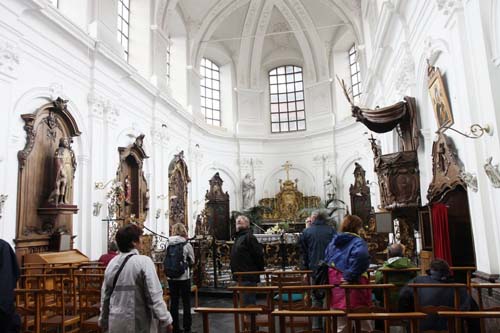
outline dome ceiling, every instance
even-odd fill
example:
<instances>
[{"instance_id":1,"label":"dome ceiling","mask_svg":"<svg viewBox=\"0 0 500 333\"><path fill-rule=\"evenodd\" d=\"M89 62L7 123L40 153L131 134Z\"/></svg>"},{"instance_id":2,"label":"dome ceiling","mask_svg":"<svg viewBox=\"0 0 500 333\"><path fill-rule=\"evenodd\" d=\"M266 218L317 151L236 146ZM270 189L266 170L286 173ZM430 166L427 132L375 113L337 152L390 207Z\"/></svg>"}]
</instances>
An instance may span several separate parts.
<instances>
[{"instance_id":1,"label":"dome ceiling","mask_svg":"<svg viewBox=\"0 0 500 333\"><path fill-rule=\"evenodd\" d=\"M293 63L304 66L304 73L312 82L329 78L328 56L337 39L350 30L353 36L360 35L356 32L359 13L359 0L170 0L166 6L167 15L162 16L164 23L174 12L182 17L191 42L189 63L198 64L201 58L215 49L226 56L215 60L221 64L232 62L237 69L238 87L250 88L258 86L261 68L268 69L284 58Z\"/></svg>"}]
</instances>

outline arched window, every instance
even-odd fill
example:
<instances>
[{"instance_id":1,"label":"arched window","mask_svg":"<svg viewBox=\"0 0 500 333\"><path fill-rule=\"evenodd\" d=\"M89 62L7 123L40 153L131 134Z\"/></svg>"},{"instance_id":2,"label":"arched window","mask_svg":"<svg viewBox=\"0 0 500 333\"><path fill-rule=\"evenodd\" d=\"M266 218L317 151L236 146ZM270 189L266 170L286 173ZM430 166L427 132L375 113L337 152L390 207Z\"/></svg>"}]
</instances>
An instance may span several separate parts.
<instances>
[{"instance_id":1,"label":"arched window","mask_svg":"<svg viewBox=\"0 0 500 333\"><path fill-rule=\"evenodd\" d=\"M351 86L353 99L355 103L359 103L359 101L361 94L361 81L360 68L358 60L358 54L355 43L353 44L349 51L349 60L351 79Z\"/></svg>"},{"instance_id":2,"label":"arched window","mask_svg":"<svg viewBox=\"0 0 500 333\"><path fill-rule=\"evenodd\" d=\"M211 125L217 126L221 126L220 92L220 74L219 67L209 59L204 58L201 60L200 73L202 78L200 86L201 94L201 110L205 117L206 122Z\"/></svg>"},{"instance_id":3,"label":"arched window","mask_svg":"<svg viewBox=\"0 0 500 333\"><path fill-rule=\"evenodd\" d=\"M130 30L129 26L130 18L130 0L117 0L118 9L117 30L117 40L122 46L124 50L124 57L128 62L129 48L129 34Z\"/></svg>"},{"instance_id":4,"label":"arched window","mask_svg":"<svg viewBox=\"0 0 500 333\"><path fill-rule=\"evenodd\" d=\"M306 129L305 112L304 92L302 72L302 68L297 66L288 65L272 69L269 73L270 97L271 125L271 132L275 133L301 131Z\"/></svg>"}]
</instances>

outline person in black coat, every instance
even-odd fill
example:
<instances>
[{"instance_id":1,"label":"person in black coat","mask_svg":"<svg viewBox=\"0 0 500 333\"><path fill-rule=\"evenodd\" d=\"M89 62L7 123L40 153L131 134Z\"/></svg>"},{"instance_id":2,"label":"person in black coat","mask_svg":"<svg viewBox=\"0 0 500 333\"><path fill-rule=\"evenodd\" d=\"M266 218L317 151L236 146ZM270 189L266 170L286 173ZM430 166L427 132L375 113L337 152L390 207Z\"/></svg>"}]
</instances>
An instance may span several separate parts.
<instances>
[{"instance_id":1,"label":"person in black coat","mask_svg":"<svg viewBox=\"0 0 500 333\"><path fill-rule=\"evenodd\" d=\"M250 229L250 222L247 216L241 215L236 218L236 232L233 246L231 250L231 259L230 263L232 273L239 272L263 271L265 266L264 259L263 248L256 238L252 233ZM260 279L260 275L243 275L241 278L241 285L246 286L256 286ZM256 304L256 295L254 294L245 293L243 296L243 305ZM237 281L239 279L233 273L233 280Z\"/></svg>"},{"instance_id":2,"label":"person in black coat","mask_svg":"<svg viewBox=\"0 0 500 333\"><path fill-rule=\"evenodd\" d=\"M17 280L20 276L20 272L15 254L11 246L4 240L0 239L0 331L8 333L20 332L20 319L15 310L15 300L14 289L16 288Z\"/></svg>"},{"instance_id":3,"label":"person in black coat","mask_svg":"<svg viewBox=\"0 0 500 333\"><path fill-rule=\"evenodd\" d=\"M418 288L419 304L422 306L445 306L454 307L454 288ZM436 259L432 261L426 276L419 276L408 283L424 283L440 284L453 283L448 263L441 259ZM429 314L427 318L421 321L420 328L422 331L427 330L447 330L447 319L438 317L437 315ZM410 312L414 311L414 306L413 289L407 286L400 290L399 299L399 310L402 312ZM460 311L471 311L478 310L477 304L471 296L467 292L465 288L460 288L459 292L460 302ZM480 332L479 320L475 319L467 319L468 332Z\"/></svg>"}]
</instances>

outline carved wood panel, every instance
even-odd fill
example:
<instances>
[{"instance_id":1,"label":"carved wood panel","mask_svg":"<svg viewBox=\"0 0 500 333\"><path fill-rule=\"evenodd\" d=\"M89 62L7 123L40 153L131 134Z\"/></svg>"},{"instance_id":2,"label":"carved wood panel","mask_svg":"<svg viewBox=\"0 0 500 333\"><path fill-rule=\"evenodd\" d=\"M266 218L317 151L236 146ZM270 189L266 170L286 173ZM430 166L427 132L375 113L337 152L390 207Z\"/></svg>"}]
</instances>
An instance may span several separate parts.
<instances>
[{"instance_id":1,"label":"carved wood panel","mask_svg":"<svg viewBox=\"0 0 500 333\"><path fill-rule=\"evenodd\" d=\"M351 184L349 190L351 205L352 214L359 216L362 220L365 226L368 224L369 218L372 210L371 207L371 203L370 188L366 185L365 171L361 165L356 162L355 164L354 177L354 184Z\"/></svg>"},{"instance_id":2,"label":"carved wood panel","mask_svg":"<svg viewBox=\"0 0 500 333\"><path fill-rule=\"evenodd\" d=\"M54 165L54 157L61 138L72 138L81 134L73 117L67 109L67 101L58 98L54 101L44 105L33 113L20 115L25 124L26 140L25 147L18 154L18 185L16 231L16 250L20 259L25 254L30 252L45 251L48 247L50 236L56 229L63 230L72 235L72 214L65 214L56 219L52 216L39 214L38 210L47 203L55 182ZM68 176L68 182L66 202L72 205L74 188L73 182L74 172Z\"/></svg>"},{"instance_id":3,"label":"carved wood panel","mask_svg":"<svg viewBox=\"0 0 500 333\"><path fill-rule=\"evenodd\" d=\"M188 183L191 181L188 173L188 169L184 159L184 153L182 150L180 153L175 155L169 165L169 230L175 223L183 223L188 230Z\"/></svg>"},{"instance_id":4,"label":"carved wood panel","mask_svg":"<svg viewBox=\"0 0 500 333\"><path fill-rule=\"evenodd\" d=\"M138 222L142 224L146 219L149 208L149 191L146 179L144 175L143 168L144 160L149 158L143 148L144 133L136 138L135 142L128 146L118 148L119 156L119 164L117 172L117 179L122 185L124 192L117 214L117 219L123 219L121 224L126 224L132 221Z\"/></svg>"},{"instance_id":5,"label":"carved wood panel","mask_svg":"<svg viewBox=\"0 0 500 333\"><path fill-rule=\"evenodd\" d=\"M230 240L230 234L229 193L223 192L222 187L223 181L218 172L209 180L210 186L210 190L207 190L205 197L206 201L205 208L205 212L209 227L209 233L214 236L218 240Z\"/></svg>"}]
</instances>

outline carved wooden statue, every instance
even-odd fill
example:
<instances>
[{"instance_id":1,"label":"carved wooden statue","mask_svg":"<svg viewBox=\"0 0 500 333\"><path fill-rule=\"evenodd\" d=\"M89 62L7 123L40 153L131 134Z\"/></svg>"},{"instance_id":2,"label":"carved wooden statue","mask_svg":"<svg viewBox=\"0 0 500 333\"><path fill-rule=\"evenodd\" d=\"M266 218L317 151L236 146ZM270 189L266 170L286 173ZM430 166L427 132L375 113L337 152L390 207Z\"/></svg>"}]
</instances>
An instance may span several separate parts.
<instances>
[{"instance_id":1,"label":"carved wooden statue","mask_svg":"<svg viewBox=\"0 0 500 333\"><path fill-rule=\"evenodd\" d=\"M222 187L223 181L218 172L209 180L210 186L210 190L208 190L205 196L206 202L204 211L208 222L209 229L209 233L219 240L230 240L230 227L229 204L229 195L227 192L223 193Z\"/></svg>"},{"instance_id":2,"label":"carved wooden statue","mask_svg":"<svg viewBox=\"0 0 500 333\"><path fill-rule=\"evenodd\" d=\"M371 212L371 202L370 189L367 185L365 175L366 173L362 166L359 163L355 162L354 179L355 179L354 183L350 186L349 190L351 201L351 206L352 214L360 217L365 225L367 225Z\"/></svg>"},{"instance_id":3,"label":"carved wooden statue","mask_svg":"<svg viewBox=\"0 0 500 333\"><path fill-rule=\"evenodd\" d=\"M50 194L47 201L49 204L56 205L65 205L70 204L69 199L69 193L72 193L74 176L76 168L76 161L74 153L70 146L71 138L61 137L59 141L59 147L55 150L53 167L54 171L54 182L53 189Z\"/></svg>"},{"instance_id":4,"label":"carved wooden statue","mask_svg":"<svg viewBox=\"0 0 500 333\"><path fill-rule=\"evenodd\" d=\"M182 150L180 153L175 155L169 165L169 223L170 227L177 223L183 223L188 229L188 210L187 203L188 195L188 189L187 184L191 181L189 177L187 166L184 159L184 153Z\"/></svg>"}]
</instances>

